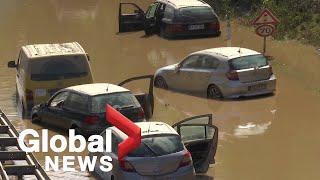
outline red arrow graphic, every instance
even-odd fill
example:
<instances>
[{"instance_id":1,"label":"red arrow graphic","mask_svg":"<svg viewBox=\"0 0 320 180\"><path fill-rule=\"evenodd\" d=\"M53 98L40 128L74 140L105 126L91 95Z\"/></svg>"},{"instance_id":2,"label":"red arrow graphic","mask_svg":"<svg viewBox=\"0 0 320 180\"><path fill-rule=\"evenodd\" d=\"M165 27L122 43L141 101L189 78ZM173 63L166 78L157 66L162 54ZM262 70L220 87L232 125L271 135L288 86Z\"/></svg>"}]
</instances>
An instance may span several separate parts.
<instances>
[{"instance_id":1,"label":"red arrow graphic","mask_svg":"<svg viewBox=\"0 0 320 180\"><path fill-rule=\"evenodd\" d=\"M118 160L123 160L124 157L129 153L136 149L141 143L141 128L136 125L131 121L111 106L107 104L106 109L106 121L110 123L114 126L116 127L127 135L129 137L118 145Z\"/></svg>"}]
</instances>

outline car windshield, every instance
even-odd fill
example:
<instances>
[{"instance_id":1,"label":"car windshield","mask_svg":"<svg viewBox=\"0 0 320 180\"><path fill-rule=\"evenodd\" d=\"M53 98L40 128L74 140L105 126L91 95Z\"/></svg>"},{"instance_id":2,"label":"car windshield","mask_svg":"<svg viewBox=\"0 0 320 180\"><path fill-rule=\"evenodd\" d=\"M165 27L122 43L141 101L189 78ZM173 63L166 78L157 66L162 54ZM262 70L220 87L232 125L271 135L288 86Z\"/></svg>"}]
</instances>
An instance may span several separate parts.
<instances>
[{"instance_id":1,"label":"car windshield","mask_svg":"<svg viewBox=\"0 0 320 180\"><path fill-rule=\"evenodd\" d=\"M94 113L104 113L105 111L106 104L108 104L112 106L117 109L122 109L126 108L139 107L140 105L138 101L135 97L131 92L122 92L120 93L106 94L95 96L92 99L91 112Z\"/></svg>"},{"instance_id":2,"label":"car windshield","mask_svg":"<svg viewBox=\"0 0 320 180\"><path fill-rule=\"evenodd\" d=\"M141 141L141 145L134 151L127 156L132 157L153 157L166 155L178 152L183 150L184 148L183 143L182 145L181 138L177 135L168 135L164 136L156 136L143 138Z\"/></svg>"},{"instance_id":3,"label":"car windshield","mask_svg":"<svg viewBox=\"0 0 320 180\"><path fill-rule=\"evenodd\" d=\"M230 61L230 68L233 70L238 70L251 68L260 67L268 65L267 59L262 55L254 55L250 56L246 56L237 58Z\"/></svg>"},{"instance_id":4,"label":"car windshield","mask_svg":"<svg viewBox=\"0 0 320 180\"><path fill-rule=\"evenodd\" d=\"M74 56L63 56L49 57L39 59L31 60L30 68L31 74L31 80L36 81L56 80L73 78L85 76L88 74L88 68L89 70L87 59L83 56L76 55Z\"/></svg>"},{"instance_id":5,"label":"car windshield","mask_svg":"<svg viewBox=\"0 0 320 180\"><path fill-rule=\"evenodd\" d=\"M199 7L190 7L180 8L178 12L178 16L180 19L189 20L187 19L194 20L216 20L216 16L212 8L204 6L205 7L201 7L201 6Z\"/></svg>"}]
</instances>

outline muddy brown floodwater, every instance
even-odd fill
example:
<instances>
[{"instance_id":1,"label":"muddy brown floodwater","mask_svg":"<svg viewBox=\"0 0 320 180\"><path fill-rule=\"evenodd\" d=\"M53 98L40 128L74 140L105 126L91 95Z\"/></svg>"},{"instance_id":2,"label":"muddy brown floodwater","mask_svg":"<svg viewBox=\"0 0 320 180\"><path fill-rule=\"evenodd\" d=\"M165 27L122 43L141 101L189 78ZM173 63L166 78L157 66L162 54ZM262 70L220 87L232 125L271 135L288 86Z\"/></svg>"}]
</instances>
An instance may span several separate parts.
<instances>
[{"instance_id":1,"label":"muddy brown floodwater","mask_svg":"<svg viewBox=\"0 0 320 180\"><path fill-rule=\"evenodd\" d=\"M320 179L319 163L320 135L320 57L315 48L290 41L279 42L268 39L267 53L275 57L273 63L274 71L278 78L277 91L274 96L261 97L246 99L222 101L212 100L156 89L155 114L153 120L166 122L171 124L189 116L210 113L214 114L214 122L220 129L219 145L216 157L216 164L210 168L208 173L198 179L233 180L237 179L250 180L281 180L285 179L296 180L304 179L313 180ZM225 23L222 23L222 36L218 38L208 38L170 41L162 39L155 35L150 37L143 37L144 33L140 32L117 34L118 0L105 1L101 0L80 1L48 0L39 1L33 0L24 1L10 0L11 1L0 1L0 106L8 115L18 130L33 128L40 131L42 126L33 124L27 119L19 118L15 100L15 71L6 67L7 61L16 59L20 47L25 44L79 41L90 55L93 72L96 82L104 82L117 83L124 79L137 75L152 74L157 68L177 62L190 53L198 50L226 45ZM236 19L232 26L232 45L250 48L261 51L262 39L255 35L252 29L237 24ZM74 172L48 172L53 179L90 179L88 173ZM56 155L51 152L35 154L40 162L44 164L44 155ZM136 1L145 9L150 1ZM50 135L57 134L61 132L51 130ZM133 89L142 90L136 84ZM86 155L85 152L78 155Z\"/></svg>"}]
</instances>

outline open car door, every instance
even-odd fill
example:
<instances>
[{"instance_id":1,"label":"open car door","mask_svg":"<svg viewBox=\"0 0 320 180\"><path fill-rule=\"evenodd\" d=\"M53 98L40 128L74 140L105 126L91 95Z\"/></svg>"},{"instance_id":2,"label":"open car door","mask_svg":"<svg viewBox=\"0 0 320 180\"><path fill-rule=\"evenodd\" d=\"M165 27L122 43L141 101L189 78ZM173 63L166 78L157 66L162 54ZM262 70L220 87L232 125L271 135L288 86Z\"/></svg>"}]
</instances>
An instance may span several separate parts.
<instances>
[{"instance_id":1,"label":"open car door","mask_svg":"<svg viewBox=\"0 0 320 180\"><path fill-rule=\"evenodd\" d=\"M156 32L157 31L157 27L158 29L161 27L158 27L158 17L159 19L158 15L160 7L160 4L156 2L156 3L151 4L148 8L148 9L145 14L145 18L144 27L145 33L146 35L150 35Z\"/></svg>"},{"instance_id":2,"label":"open car door","mask_svg":"<svg viewBox=\"0 0 320 180\"><path fill-rule=\"evenodd\" d=\"M193 161L193 165L195 169L196 173L206 173L208 170L210 164L214 164L215 160L214 158L216 153L218 140L218 128L212 124L212 117L211 113L206 115L202 115L188 118L177 123L172 126L180 135L184 144L192 156Z\"/></svg>"},{"instance_id":3,"label":"open car door","mask_svg":"<svg viewBox=\"0 0 320 180\"><path fill-rule=\"evenodd\" d=\"M144 30L145 15L143 10L140 7L133 3L120 3L119 8L119 15L118 19L119 23L119 32L126 32L135 31Z\"/></svg>"},{"instance_id":4,"label":"open car door","mask_svg":"<svg viewBox=\"0 0 320 180\"><path fill-rule=\"evenodd\" d=\"M154 103L153 86L154 76L152 75L146 75L144 76L140 76L131 78L124 81L118 84L119 86L123 86L123 85L136 80L149 79L149 86L148 93L144 93L134 94L141 105L145 113L146 118L147 120L151 118L153 114L154 107Z\"/></svg>"}]
</instances>

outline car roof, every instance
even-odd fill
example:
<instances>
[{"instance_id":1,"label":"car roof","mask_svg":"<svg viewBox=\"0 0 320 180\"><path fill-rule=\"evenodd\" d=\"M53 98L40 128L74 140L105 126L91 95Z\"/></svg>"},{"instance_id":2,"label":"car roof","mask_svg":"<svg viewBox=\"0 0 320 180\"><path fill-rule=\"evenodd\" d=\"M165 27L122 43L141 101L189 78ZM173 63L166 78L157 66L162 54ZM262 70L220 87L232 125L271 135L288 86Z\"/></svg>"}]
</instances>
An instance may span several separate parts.
<instances>
[{"instance_id":1,"label":"car roof","mask_svg":"<svg viewBox=\"0 0 320 180\"><path fill-rule=\"evenodd\" d=\"M203 1L199 0L157 0L157 2L160 2L165 4L169 4L177 8L180 8L192 6L202 6L211 7L211 6Z\"/></svg>"},{"instance_id":2,"label":"car roof","mask_svg":"<svg viewBox=\"0 0 320 180\"><path fill-rule=\"evenodd\" d=\"M141 136L148 136L166 134L179 135L171 126L163 122L137 122L136 125L141 128ZM127 135L117 128L113 126L114 127L110 127L110 129L116 132L122 139L126 139L127 137Z\"/></svg>"},{"instance_id":3,"label":"car roof","mask_svg":"<svg viewBox=\"0 0 320 180\"><path fill-rule=\"evenodd\" d=\"M72 86L64 89L71 90L82 93L82 94L86 94L90 96L94 96L104 94L108 94L120 92L129 92L129 90L120 86L114 85L115 84L101 83L94 83L90 84L86 84L74 86Z\"/></svg>"},{"instance_id":4,"label":"car roof","mask_svg":"<svg viewBox=\"0 0 320 180\"><path fill-rule=\"evenodd\" d=\"M262 54L258 52L250 49L239 47L220 47L218 48L213 48L200 51L193 53L194 54L203 54L216 55L224 58L221 59L228 60L245 56L255 55L259 55Z\"/></svg>"},{"instance_id":5,"label":"car roof","mask_svg":"<svg viewBox=\"0 0 320 180\"><path fill-rule=\"evenodd\" d=\"M86 53L82 47L78 42L68 42L70 43L65 43L57 44L59 43L53 44L37 44L22 46L22 49L25 53L29 59L31 59L43 57L55 56L72 55L86 54Z\"/></svg>"}]
</instances>

